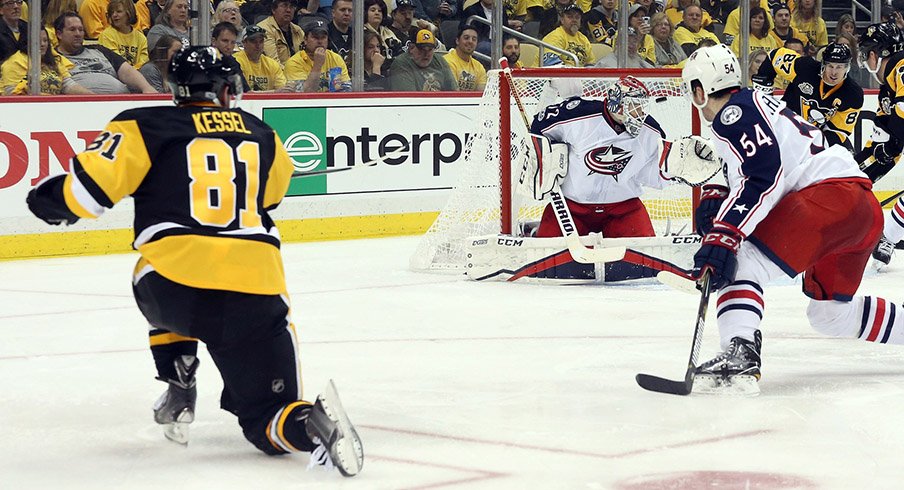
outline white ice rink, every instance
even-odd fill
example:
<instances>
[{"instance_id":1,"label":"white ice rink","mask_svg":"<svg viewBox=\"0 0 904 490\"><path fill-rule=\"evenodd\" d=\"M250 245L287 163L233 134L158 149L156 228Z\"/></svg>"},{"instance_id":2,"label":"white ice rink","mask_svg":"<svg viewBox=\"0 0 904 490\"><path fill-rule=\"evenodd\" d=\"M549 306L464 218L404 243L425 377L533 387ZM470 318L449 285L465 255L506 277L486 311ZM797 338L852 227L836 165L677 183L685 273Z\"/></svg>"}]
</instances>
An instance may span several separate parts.
<instances>
[{"instance_id":1,"label":"white ice rink","mask_svg":"<svg viewBox=\"0 0 904 490\"><path fill-rule=\"evenodd\" d=\"M359 477L344 480L337 472L306 471L307 455L268 458L244 440L234 417L218 408L221 381L206 352L201 352L197 417L187 449L166 441L152 419L151 405L166 386L155 380L145 324L132 299L129 279L136 255L0 262L0 489L65 489L347 488L376 489L662 489L666 488L773 489L904 489L904 347L824 338L809 329L805 316L806 299L792 283L767 288L762 393L757 398L681 397L644 392L633 381L637 371L677 378L684 374L697 298L654 285L562 287L470 282L461 277L413 273L406 266L416 238L285 245L286 268L301 344L306 396L312 400L328 379L333 377L365 444L366 463ZM867 277L860 291L904 302L904 255L899 254L897 267ZM718 348L713 307L701 357L709 358Z\"/></svg>"}]
</instances>

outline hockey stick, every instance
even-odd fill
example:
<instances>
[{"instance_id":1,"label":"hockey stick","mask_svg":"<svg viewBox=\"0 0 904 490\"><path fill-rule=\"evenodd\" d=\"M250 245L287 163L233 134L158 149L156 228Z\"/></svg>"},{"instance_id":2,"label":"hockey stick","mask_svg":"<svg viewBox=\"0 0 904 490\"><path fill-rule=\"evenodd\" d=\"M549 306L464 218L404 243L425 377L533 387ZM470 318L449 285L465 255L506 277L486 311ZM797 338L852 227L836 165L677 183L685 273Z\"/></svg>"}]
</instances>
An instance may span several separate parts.
<instances>
[{"instance_id":1,"label":"hockey stick","mask_svg":"<svg viewBox=\"0 0 904 490\"><path fill-rule=\"evenodd\" d=\"M884 207L903 195L904 195L904 190L901 190L889 197L880 202L880 206L884 208Z\"/></svg>"},{"instance_id":2,"label":"hockey stick","mask_svg":"<svg viewBox=\"0 0 904 490\"><path fill-rule=\"evenodd\" d=\"M699 352L702 342L702 336L709 303L710 291L710 271L707 270L701 279L700 285L702 289L696 320L691 350L687 370L683 381L671 380L651 375L640 373L636 375L636 381L641 388L655 392L687 396L692 391Z\"/></svg>"},{"instance_id":3,"label":"hockey stick","mask_svg":"<svg viewBox=\"0 0 904 490\"><path fill-rule=\"evenodd\" d=\"M407 146L406 146L387 153L380 157L363 163L359 165L354 165L345 167L311 171L297 171L292 173L292 178L299 177L304 177L322 175L369 167L373 167L387 160L399 157L406 153L408 150Z\"/></svg>"},{"instance_id":4,"label":"hockey stick","mask_svg":"<svg viewBox=\"0 0 904 490\"><path fill-rule=\"evenodd\" d=\"M550 192L550 197L553 210L561 231L566 240L567 247L573 259L577 262L587 264L620 260L618 249L610 248L598 250L584 246L581 241L570 211L561 192L560 186L556 180ZM499 61L502 72L509 86L511 95L515 101L523 122L528 133L530 133L530 124L526 112L511 74L511 69L506 58L501 58ZM622 258L626 249L620 246Z\"/></svg>"}]
</instances>

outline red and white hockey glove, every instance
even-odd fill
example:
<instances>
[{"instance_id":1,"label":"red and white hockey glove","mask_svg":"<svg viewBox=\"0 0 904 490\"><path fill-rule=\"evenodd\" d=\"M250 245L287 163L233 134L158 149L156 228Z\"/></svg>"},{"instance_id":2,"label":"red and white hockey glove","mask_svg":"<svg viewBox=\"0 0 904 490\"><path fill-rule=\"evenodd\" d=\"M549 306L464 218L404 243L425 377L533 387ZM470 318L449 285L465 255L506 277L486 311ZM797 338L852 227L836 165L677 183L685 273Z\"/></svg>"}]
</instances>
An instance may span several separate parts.
<instances>
[{"instance_id":1,"label":"red and white hockey glove","mask_svg":"<svg viewBox=\"0 0 904 490\"><path fill-rule=\"evenodd\" d=\"M695 229L698 235L704 236L713 228L713 221L729 193L729 189L725 186L717 184L708 184L701 187L700 202L694 213Z\"/></svg>"},{"instance_id":2,"label":"red and white hockey glove","mask_svg":"<svg viewBox=\"0 0 904 490\"><path fill-rule=\"evenodd\" d=\"M736 233L726 228L715 227L704 236L701 247L694 257L693 277L698 280L708 268L711 272L710 289L714 291L733 283L737 270L737 254L742 238Z\"/></svg>"}]
</instances>

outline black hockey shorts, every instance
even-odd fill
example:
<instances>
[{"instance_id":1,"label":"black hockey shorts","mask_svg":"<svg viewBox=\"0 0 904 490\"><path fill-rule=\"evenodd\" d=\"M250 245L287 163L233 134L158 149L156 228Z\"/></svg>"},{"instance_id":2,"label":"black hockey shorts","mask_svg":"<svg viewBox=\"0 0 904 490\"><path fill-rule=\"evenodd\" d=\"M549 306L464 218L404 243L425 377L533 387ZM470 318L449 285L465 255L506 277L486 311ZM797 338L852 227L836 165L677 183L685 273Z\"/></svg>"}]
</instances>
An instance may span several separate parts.
<instances>
[{"instance_id":1,"label":"black hockey shorts","mask_svg":"<svg viewBox=\"0 0 904 490\"><path fill-rule=\"evenodd\" d=\"M290 322L288 305L281 295L259 295L228 291L195 288L172 282L153 270L145 275L132 287L139 309L152 326L198 339L204 342L224 381L224 387L221 398L221 407L237 415L247 438L260 447L258 438L265 437L264 428L278 408L301 399L301 377L294 327Z\"/></svg>"}]
</instances>

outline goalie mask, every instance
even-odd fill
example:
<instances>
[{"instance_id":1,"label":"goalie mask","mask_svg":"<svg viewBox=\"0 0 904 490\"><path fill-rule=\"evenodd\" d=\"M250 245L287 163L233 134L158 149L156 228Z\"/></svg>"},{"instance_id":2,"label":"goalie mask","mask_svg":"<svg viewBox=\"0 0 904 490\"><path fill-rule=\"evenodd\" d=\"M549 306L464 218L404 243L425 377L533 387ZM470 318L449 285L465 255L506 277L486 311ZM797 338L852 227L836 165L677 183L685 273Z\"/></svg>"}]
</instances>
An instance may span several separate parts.
<instances>
[{"instance_id":1,"label":"goalie mask","mask_svg":"<svg viewBox=\"0 0 904 490\"><path fill-rule=\"evenodd\" d=\"M169 66L167 83L169 84L175 103L179 105L194 102L212 102L224 107L229 107L231 95L241 98L242 86L240 74L240 66L236 63L226 63L217 49L209 46L192 46L182 49L173 56Z\"/></svg>"},{"instance_id":2,"label":"goalie mask","mask_svg":"<svg viewBox=\"0 0 904 490\"><path fill-rule=\"evenodd\" d=\"M606 95L606 110L615 121L624 126L627 132L633 136L637 136L645 121L650 100L650 92L642 82L631 76L623 76L607 88Z\"/></svg>"}]
</instances>

